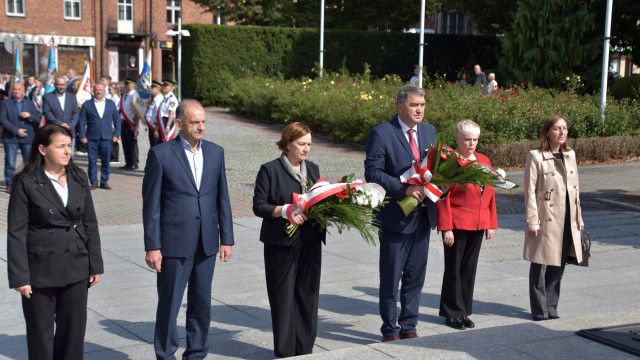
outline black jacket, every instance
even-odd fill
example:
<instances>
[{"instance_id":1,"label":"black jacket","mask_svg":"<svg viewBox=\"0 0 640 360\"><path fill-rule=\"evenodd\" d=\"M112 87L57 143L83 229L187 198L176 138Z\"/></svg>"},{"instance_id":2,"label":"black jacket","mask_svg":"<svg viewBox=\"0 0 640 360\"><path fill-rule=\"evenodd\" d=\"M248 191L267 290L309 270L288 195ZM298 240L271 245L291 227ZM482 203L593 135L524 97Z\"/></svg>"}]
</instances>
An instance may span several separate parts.
<instances>
[{"instance_id":1,"label":"black jacket","mask_svg":"<svg viewBox=\"0 0 640 360\"><path fill-rule=\"evenodd\" d=\"M91 275L103 273L103 265L97 221L89 188L74 180L71 175L67 175L69 199L66 209L53 185L42 169L36 176L19 178L14 180L8 208L8 275L10 288L15 288L30 284L33 288L61 287L87 279ZM70 218L80 233L84 236L83 240L66 218Z\"/></svg>"},{"instance_id":2,"label":"black jacket","mask_svg":"<svg viewBox=\"0 0 640 360\"><path fill-rule=\"evenodd\" d=\"M300 184L286 171L280 160L277 159L262 165L256 179L253 201L253 211L256 216L263 218L259 240L266 244L292 246L302 239L308 241L316 239L326 242L326 230L321 231L318 225L312 221L308 221L301 225L291 238L287 233L285 229L288 223L287 219L280 217L274 218L273 213L277 205L292 204L292 193L302 193ZM306 160L307 175L310 185L314 183L320 178L318 165Z\"/></svg>"}]
</instances>

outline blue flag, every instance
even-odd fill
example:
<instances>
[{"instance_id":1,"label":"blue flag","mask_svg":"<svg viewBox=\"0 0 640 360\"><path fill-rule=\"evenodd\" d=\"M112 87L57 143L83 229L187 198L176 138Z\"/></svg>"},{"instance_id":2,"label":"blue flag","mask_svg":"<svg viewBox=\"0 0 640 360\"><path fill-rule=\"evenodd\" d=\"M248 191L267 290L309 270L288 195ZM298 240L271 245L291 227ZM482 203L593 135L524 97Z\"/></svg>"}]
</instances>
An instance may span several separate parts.
<instances>
[{"instance_id":1,"label":"blue flag","mask_svg":"<svg viewBox=\"0 0 640 360\"><path fill-rule=\"evenodd\" d=\"M150 91L152 80L151 66L152 60L152 49L149 49L141 74L136 84L135 90L131 104L139 118L144 121L145 117L144 118L150 99Z\"/></svg>"},{"instance_id":2,"label":"blue flag","mask_svg":"<svg viewBox=\"0 0 640 360\"><path fill-rule=\"evenodd\" d=\"M13 83L21 83L23 82L22 75L22 56L21 47L22 46L18 45L15 50L15 67Z\"/></svg>"},{"instance_id":3,"label":"blue flag","mask_svg":"<svg viewBox=\"0 0 640 360\"><path fill-rule=\"evenodd\" d=\"M55 52L54 47L56 46L51 43L50 48L48 63L46 76L46 80L44 86L45 90L45 94L55 91L55 87L54 85L56 73Z\"/></svg>"}]
</instances>

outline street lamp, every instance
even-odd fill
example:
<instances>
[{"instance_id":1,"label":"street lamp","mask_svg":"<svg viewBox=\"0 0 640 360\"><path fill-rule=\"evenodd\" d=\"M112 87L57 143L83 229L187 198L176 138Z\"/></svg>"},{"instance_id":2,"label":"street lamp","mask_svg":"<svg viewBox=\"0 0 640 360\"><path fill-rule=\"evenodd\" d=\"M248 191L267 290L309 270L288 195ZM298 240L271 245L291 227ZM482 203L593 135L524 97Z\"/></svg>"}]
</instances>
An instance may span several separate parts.
<instances>
[{"instance_id":1,"label":"street lamp","mask_svg":"<svg viewBox=\"0 0 640 360\"><path fill-rule=\"evenodd\" d=\"M183 35L189 38L190 34L188 30L182 30L181 21L181 16L178 20L178 31L170 30L165 31L165 35L173 37L177 35L178 39L177 41L178 51L178 58L177 62L178 72L178 101L182 100L181 92L182 90L181 82L182 76L182 59L181 44Z\"/></svg>"}]
</instances>

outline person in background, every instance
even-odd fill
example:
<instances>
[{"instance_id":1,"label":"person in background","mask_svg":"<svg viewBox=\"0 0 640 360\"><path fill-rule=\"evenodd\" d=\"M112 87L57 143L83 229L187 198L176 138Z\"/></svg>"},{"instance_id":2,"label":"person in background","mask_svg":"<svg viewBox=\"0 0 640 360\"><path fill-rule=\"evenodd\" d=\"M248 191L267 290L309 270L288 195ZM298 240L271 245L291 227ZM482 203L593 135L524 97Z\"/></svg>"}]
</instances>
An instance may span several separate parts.
<instances>
[{"instance_id":1,"label":"person in background","mask_svg":"<svg viewBox=\"0 0 640 360\"><path fill-rule=\"evenodd\" d=\"M163 143L173 138L175 133L174 128L174 123L175 111L178 104L178 100L173 91L176 84L174 81L168 79L164 79L162 90L164 98L158 109L158 115L157 115L159 134Z\"/></svg>"},{"instance_id":2,"label":"person in background","mask_svg":"<svg viewBox=\"0 0 640 360\"><path fill-rule=\"evenodd\" d=\"M78 107L76 96L72 93L66 91L67 86L67 82L64 76L56 76L54 81L55 91L47 94L43 95L42 111L47 123L62 126L72 131L72 157L74 154L73 149L75 148L76 140L75 133L75 129L78 122L80 111Z\"/></svg>"},{"instance_id":3,"label":"person in background","mask_svg":"<svg viewBox=\"0 0 640 360\"><path fill-rule=\"evenodd\" d=\"M27 159L35 133L40 124L40 116L34 104L29 100L24 97L24 84L17 82L11 86L11 97L5 100L0 103L0 123L3 129L0 139L4 145L5 159L5 176L6 192L10 193L11 189L12 177L16 168L16 162L18 151L22 153L23 162Z\"/></svg>"},{"instance_id":4,"label":"person in background","mask_svg":"<svg viewBox=\"0 0 640 360\"><path fill-rule=\"evenodd\" d=\"M111 96L110 100L114 102L119 113L120 111L120 89L118 85L113 83L108 86L108 91ZM115 165L119 163L119 138L118 141L113 142L111 150L110 161L111 165ZM114 130L115 132L115 127Z\"/></svg>"},{"instance_id":5,"label":"person in background","mask_svg":"<svg viewBox=\"0 0 640 360\"><path fill-rule=\"evenodd\" d=\"M35 100L33 98L35 94L37 87L35 81L35 76L31 75L27 76L25 76L26 81L25 82L25 97L31 101Z\"/></svg>"},{"instance_id":6,"label":"person in background","mask_svg":"<svg viewBox=\"0 0 640 360\"><path fill-rule=\"evenodd\" d=\"M76 71L73 67L69 67L66 74L68 80L67 82L67 86L66 91L74 94L76 93L78 84L76 82L77 78L76 80L77 75Z\"/></svg>"},{"instance_id":7,"label":"person in background","mask_svg":"<svg viewBox=\"0 0 640 360\"><path fill-rule=\"evenodd\" d=\"M482 70L479 64L474 66L474 71L475 75L471 81L470 80L469 85L474 86L477 84L479 84L483 87L481 88L484 93L487 83L487 79L485 74Z\"/></svg>"},{"instance_id":8,"label":"person in background","mask_svg":"<svg viewBox=\"0 0 640 360\"><path fill-rule=\"evenodd\" d=\"M103 75L100 79L100 83L103 84L106 90L105 98L109 100L112 100L112 95L110 91L109 91L111 84L112 79L111 76L107 75Z\"/></svg>"},{"instance_id":9,"label":"person in background","mask_svg":"<svg viewBox=\"0 0 640 360\"><path fill-rule=\"evenodd\" d=\"M256 179L256 185L253 200L253 213L263 219L259 238L264 244L264 258L267 289L271 313L274 342L274 354L278 357L289 357L312 353L317 331L319 294L322 252L322 243L326 243L326 230L320 231L316 224L305 217L304 213L295 215L294 220L299 227L292 237L288 235L285 229L289 222L283 213L284 205L291 203L293 193L304 193L320 178L318 166L307 159L311 146L312 138L310 128L298 122L293 122L283 129L280 140L276 144L282 152L279 158L262 165Z\"/></svg>"},{"instance_id":10,"label":"person in background","mask_svg":"<svg viewBox=\"0 0 640 360\"><path fill-rule=\"evenodd\" d=\"M110 172L110 164L109 159L111 151L111 144L119 139L120 129L120 125L119 114L115 104L111 101L105 98L105 89L104 85L100 83L96 83L94 87L94 97L83 104L79 117L80 131L80 138L82 142L87 144L89 161L88 168L88 173L92 190L98 188L97 167L97 160L100 156L101 164L101 175L99 187L111 191L111 187L108 183Z\"/></svg>"},{"instance_id":11,"label":"person in background","mask_svg":"<svg viewBox=\"0 0 640 360\"><path fill-rule=\"evenodd\" d=\"M4 71L0 72L0 101L2 101L10 97L10 82L11 76L7 71Z\"/></svg>"},{"instance_id":12,"label":"person in background","mask_svg":"<svg viewBox=\"0 0 640 360\"><path fill-rule=\"evenodd\" d=\"M412 76L410 80L410 84L412 84L418 86L419 79L420 73L420 69L418 68L417 67L414 71L414 75Z\"/></svg>"},{"instance_id":13,"label":"person in background","mask_svg":"<svg viewBox=\"0 0 640 360\"><path fill-rule=\"evenodd\" d=\"M151 100L145 114L145 121L148 127L149 134L148 132L150 147L152 147L162 142L159 132L158 125L158 113L160 105L163 101L164 97L161 92L162 83L155 80L153 80L150 90L150 94Z\"/></svg>"},{"instance_id":14,"label":"person in background","mask_svg":"<svg viewBox=\"0 0 640 360\"><path fill-rule=\"evenodd\" d=\"M43 96L45 95L45 91L44 86L45 81L44 77L39 77L35 79L36 89L33 100L34 104L40 113L42 113L42 108Z\"/></svg>"},{"instance_id":15,"label":"person in background","mask_svg":"<svg viewBox=\"0 0 640 360\"><path fill-rule=\"evenodd\" d=\"M494 188L467 184L452 186L447 197L436 203L437 213L438 231L442 232L444 247L444 270L441 294L439 315L445 317L447 326L457 329L474 328L475 324L468 316L472 314L473 294L477 265L483 238L492 239L497 228L497 215ZM480 128L476 123L470 120L461 120L455 127L455 140L457 144L457 150L465 161L474 161L491 166L489 159L482 154L475 152L480 134Z\"/></svg>"},{"instance_id":16,"label":"person in background","mask_svg":"<svg viewBox=\"0 0 640 360\"><path fill-rule=\"evenodd\" d=\"M21 294L23 312L26 324L26 334L29 359L65 359L82 360L84 355L84 340L86 327L88 290L99 282L104 271L98 225L86 175L71 159L71 132L66 128L50 123L37 131L29 155L20 171L16 173L8 208L7 255L9 286Z\"/></svg>"},{"instance_id":17,"label":"person in background","mask_svg":"<svg viewBox=\"0 0 640 360\"><path fill-rule=\"evenodd\" d=\"M496 80L495 79L495 73L489 73L488 77L487 78L489 82L486 89L485 93L487 94L497 91L498 87L498 84Z\"/></svg>"},{"instance_id":18,"label":"person in background","mask_svg":"<svg viewBox=\"0 0 640 360\"><path fill-rule=\"evenodd\" d=\"M580 206L578 172L575 153L567 144L568 126L566 118L560 115L551 115L545 122L542 128L539 148L531 151L527 154L524 172L525 211L526 219L525 240L523 258L531 262L529 274L529 293L532 318L536 321L559 318L557 309L559 301L561 281L568 256L576 259L578 263L582 262L581 232L584 228Z\"/></svg>"},{"instance_id":19,"label":"person in background","mask_svg":"<svg viewBox=\"0 0 640 360\"><path fill-rule=\"evenodd\" d=\"M467 81L467 74L464 72L463 72L459 81L459 84L460 88L465 88L468 82Z\"/></svg>"},{"instance_id":20,"label":"person in background","mask_svg":"<svg viewBox=\"0 0 640 360\"><path fill-rule=\"evenodd\" d=\"M139 119L131 103L135 90L136 81L130 77L125 80L125 92L122 97L119 106L121 121L121 134L122 144L125 161L125 165L119 168L123 170L134 170L138 169L138 162L139 164L138 154L137 133L138 129Z\"/></svg>"}]
</instances>

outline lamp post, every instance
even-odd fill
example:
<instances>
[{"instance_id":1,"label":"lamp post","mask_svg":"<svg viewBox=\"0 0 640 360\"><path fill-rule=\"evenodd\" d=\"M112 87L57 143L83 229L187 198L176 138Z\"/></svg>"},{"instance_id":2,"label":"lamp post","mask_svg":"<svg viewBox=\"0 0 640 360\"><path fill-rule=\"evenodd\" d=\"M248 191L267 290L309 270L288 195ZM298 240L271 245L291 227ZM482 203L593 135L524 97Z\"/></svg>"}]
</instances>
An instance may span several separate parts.
<instances>
[{"instance_id":1,"label":"lamp post","mask_svg":"<svg viewBox=\"0 0 640 360\"><path fill-rule=\"evenodd\" d=\"M425 0L421 0L420 28L419 45L419 57L418 61L419 71L418 86L422 89L423 71L423 67L424 45L424 37L425 15Z\"/></svg>"},{"instance_id":2,"label":"lamp post","mask_svg":"<svg viewBox=\"0 0 640 360\"><path fill-rule=\"evenodd\" d=\"M606 98L607 90L608 73L609 65L609 54L611 23L612 4L612 0L607 0L606 9L605 28L603 48L603 61L602 65L601 86L601 99L600 104L601 118L604 123L605 117Z\"/></svg>"},{"instance_id":3,"label":"lamp post","mask_svg":"<svg viewBox=\"0 0 640 360\"><path fill-rule=\"evenodd\" d=\"M319 63L320 71L319 73L320 75L321 80L323 76L323 64L324 42L324 17L325 1L321 0L320 26L320 42L319 59Z\"/></svg>"},{"instance_id":4,"label":"lamp post","mask_svg":"<svg viewBox=\"0 0 640 360\"><path fill-rule=\"evenodd\" d=\"M181 85L182 75L182 52L181 48L182 38L184 36L188 37L190 34L188 30L182 30L181 21L181 16L178 20L178 31L170 30L166 31L165 35L170 36L177 36L178 56L177 62L178 72L178 100L181 101L182 99L181 93L182 89Z\"/></svg>"}]
</instances>

